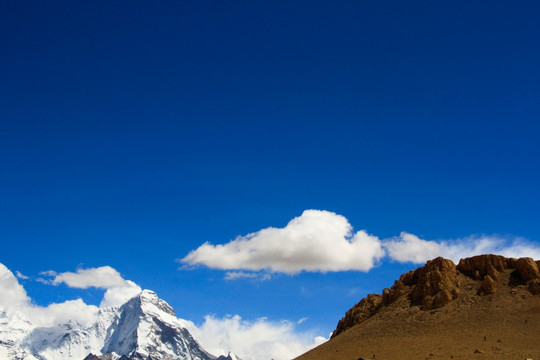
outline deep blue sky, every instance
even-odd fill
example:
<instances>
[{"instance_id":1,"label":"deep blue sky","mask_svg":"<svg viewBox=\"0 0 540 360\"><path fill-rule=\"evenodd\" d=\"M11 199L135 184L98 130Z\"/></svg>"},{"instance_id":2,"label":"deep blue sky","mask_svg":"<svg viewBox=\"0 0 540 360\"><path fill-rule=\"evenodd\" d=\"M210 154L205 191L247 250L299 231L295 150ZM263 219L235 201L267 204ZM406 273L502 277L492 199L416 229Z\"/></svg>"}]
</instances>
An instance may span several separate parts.
<instances>
[{"instance_id":1,"label":"deep blue sky","mask_svg":"<svg viewBox=\"0 0 540 360\"><path fill-rule=\"evenodd\" d=\"M476 234L512 235L539 242L540 176L540 4L536 1L293 1L271 2L249 1L127 1L9 1L0 4L0 221L1 263L32 277L45 270L73 271L78 267L111 266L143 287L153 289L176 308L179 316L199 322L208 313L295 320L310 316L305 325L330 332L344 312L367 292L379 292L404 271L417 265L389 263L368 273L352 272L324 274L278 275L266 282L223 281L223 272L209 269L179 270L177 260L206 241L216 244L271 226L282 227L306 209L322 209L344 215L353 226L385 239L406 231L430 239L454 239ZM60 301L72 290L47 286L28 280L24 285L38 304ZM99 293L79 291L90 302L99 302Z\"/></svg>"}]
</instances>

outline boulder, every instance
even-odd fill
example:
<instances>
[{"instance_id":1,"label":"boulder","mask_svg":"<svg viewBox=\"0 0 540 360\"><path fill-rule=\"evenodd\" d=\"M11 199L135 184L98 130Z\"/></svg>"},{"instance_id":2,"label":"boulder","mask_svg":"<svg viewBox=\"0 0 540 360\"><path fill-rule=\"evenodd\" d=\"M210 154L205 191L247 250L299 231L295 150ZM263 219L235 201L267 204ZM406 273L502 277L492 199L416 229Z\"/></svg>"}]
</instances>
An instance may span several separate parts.
<instances>
[{"instance_id":1,"label":"boulder","mask_svg":"<svg viewBox=\"0 0 540 360\"><path fill-rule=\"evenodd\" d=\"M486 275L481 283L479 293L487 295L492 294L496 291L496 282L490 275Z\"/></svg>"},{"instance_id":2,"label":"boulder","mask_svg":"<svg viewBox=\"0 0 540 360\"><path fill-rule=\"evenodd\" d=\"M531 258L519 258L516 263L517 269L521 277L525 281L536 279L540 279L540 273L539 268L536 262Z\"/></svg>"}]
</instances>

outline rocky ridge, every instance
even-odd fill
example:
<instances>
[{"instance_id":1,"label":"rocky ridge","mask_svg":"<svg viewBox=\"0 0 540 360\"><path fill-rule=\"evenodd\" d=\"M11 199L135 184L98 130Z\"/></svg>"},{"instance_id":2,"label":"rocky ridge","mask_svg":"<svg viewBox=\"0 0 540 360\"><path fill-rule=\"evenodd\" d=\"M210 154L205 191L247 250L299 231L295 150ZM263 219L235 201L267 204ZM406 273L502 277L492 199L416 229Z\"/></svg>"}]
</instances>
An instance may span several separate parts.
<instances>
[{"instance_id":1,"label":"rocky ridge","mask_svg":"<svg viewBox=\"0 0 540 360\"><path fill-rule=\"evenodd\" d=\"M540 294L540 261L536 261L531 258L507 258L497 255L480 255L469 258L461 259L457 266L450 260L439 257L427 262L425 266L404 274L389 288L385 288L381 294L370 294L350 309L338 323L336 329L332 334L332 338L352 327L362 323L393 303L399 298L406 297L411 306L416 306L425 311L440 308L455 300L460 296L465 277L478 281L477 296L493 294L497 291L501 274L506 271L511 271L508 286L525 285L532 295Z\"/></svg>"}]
</instances>

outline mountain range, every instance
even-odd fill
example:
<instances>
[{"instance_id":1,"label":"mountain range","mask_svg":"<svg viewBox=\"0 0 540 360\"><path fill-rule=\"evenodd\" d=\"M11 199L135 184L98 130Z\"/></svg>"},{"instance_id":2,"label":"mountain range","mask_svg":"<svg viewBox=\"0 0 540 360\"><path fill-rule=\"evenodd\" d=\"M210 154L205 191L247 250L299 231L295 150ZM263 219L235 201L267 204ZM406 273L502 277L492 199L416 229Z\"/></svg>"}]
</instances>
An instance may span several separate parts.
<instances>
[{"instance_id":1,"label":"mountain range","mask_svg":"<svg viewBox=\"0 0 540 360\"><path fill-rule=\"evenodd\" d=\"M496 255L482 255L460 260L457 265L449 259L437 258L429 261L423 266L402 275L391 287L383 289L381 294L370 294L352 307L338 323L329 341L300 356L297 360L417 359L421 360L452 359L540 359L540 262L529 258L514 259ZM84 325L73 320L50 327L39 327L20 312L0 308L0 360L239 360L233 353L216 357L204 349L188 331L187 322L177 317L172 307L150 290L144 290L122 305L100 308L95 322Z\"/></svg>"},{"instance_id":2,"label":"mountain range","mask_svg":"<svg viewBox=\"0 0 540 360\"><path fill-rule=\"evenodd\" d=\"M153 291L144 290L121 306L106 307L99 310L97 321L90 325L84 326L79 323L71 321L51 327L38 327L20 313L0 309L0 359L11 360L182 360L238 360L234 354L217 357L204 350L188 331L183 320L178 318L171 306L157 296Z\"/></svg>"}]
</instances>

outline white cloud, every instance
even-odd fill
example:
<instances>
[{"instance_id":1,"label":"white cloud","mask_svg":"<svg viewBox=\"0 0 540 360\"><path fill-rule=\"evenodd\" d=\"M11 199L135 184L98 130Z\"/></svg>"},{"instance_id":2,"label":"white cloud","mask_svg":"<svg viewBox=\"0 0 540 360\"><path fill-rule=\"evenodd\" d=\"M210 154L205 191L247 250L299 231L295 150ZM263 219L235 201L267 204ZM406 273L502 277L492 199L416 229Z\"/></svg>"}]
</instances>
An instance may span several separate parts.
<instances>
[{"instance_id":1,"label":"white cloud","mask_svg":"<svg viewBox=\"0 0 540 360\"><path fill-rule=\"evenodd\" d=\"M52 270L47 270L49 271L44 271L40 272L40 275L47 276L51 276L53 277L57 275L57 272L56 272Z\"/></svg>"},{"instance_id":2,"label":"white cloud","mask_svg":"<svg viewBox=\"0 0 540 360\"><path fill-rule=\"evenodd\" d=\"M17 307L24 306L29 303L30 300L25 290L22 285L20 285L17 279L9 269L4 265L0 263L0 306L7 307Z\"/></svg>"},{"instance_id":3,"label":"white cloud","mask_svg":"<svg viewBox=\"0 0 540 360\"><path fill-rule=\"evenodd\" d=\"M51 272L55 277L52 284L56 285L64 282L67 286L74 288L80 288L85 289L90 287L103 288L107 288L124 285L126 281L122 277L118 271L109 266L101 266L103 267L84 269L78 269L76 273L70 272L66 272L58 274Z\"/></svg>"},{"instance_id":4,"label":"white cloud","mask_svg":"<svg viewBox=\"0 0 540 360\"><path fill-rule=\"evenodd\" d=\"M89 325L97 319L99 308L96 306L87 304L81 299L74 300L70 300L60 303L54 303L44 307L29 304L22 312L35 324L39 326L48 327L67 322L69 320L80 323L84 325Z\"/></svg>"},{"instance_id":5,"label":"white cloud","mask_svg":"<svg viewBox=\"0 0 540 360\"><path fill-rule=\"evenodd\" d=\"M30 277L26 276L19 271L16 271L16 274L17 278L24 280L30 279L28 278Z\"/></svg>"},{"instance_id":6,"label":"white cloud","mask_svg":"<svg viewBox=\"0 0 540 360\"><path fill-rule=\"evenodd\" d=\"M41 273L45 275L55 276L51 282L54 286L63 283L72 288L80 288L84 289L92 287L98 288L107 289L101 302L100 307L104 307L118 305L122 304L142 291L138 285L131 281L123 279L119 272L110 266L102 266L102 267L83 269L78 269L76 273L71 272L57 273L53 271Z\"/></svg>"},{"instance_id":7,"label":"white cloud","mask_svg":"<svg viewBox=\"0 0 540 360\"><path fill-rule=\"evenodd\" d=\"M224 279L230 281L228 280L246 279L250 279L254 280L263 281L269 280L271 279L271 275L267 273L256 273L252 272L236 271L232 271L230 272L226 272Z\"/></svg>"},{"instance_id":8,"label":"white cloud","mask_svg":"<svg viewBox=\"0 0 540 360\"><path fill-rule=\"evenodd\" d=\"M302 215L293 219L283 228L267 228L235 239L224 245L214 245L207 243L192 251L180 261L188 265L203 265L213 268L225 270L236 270L240 269L255 271L265 270L290 274L295 274L303 271L322 272L354 270L369 271L385 254L379 239L362 230L352 234L352 227L346 218L333 212L317 210L305 210Z\"/></svg>"},{"instance_id":9,"label":"white cloud","mask_svg":"<svg viewBox=\"0 0 540 360\"><path fill-rule=\"evenodd\" d=\"M540 259L540 247L536 244L531 243L519 238L511 239L502 237L481 235L482 236L471 236L463 239L445 240L433 241L435 240L424 240L415 235L403 232L398 237L383 241L383 244L390 258L399 262L423 263L438 256L441 256L452 260L456 263L459 259L482 254L497 254L509 257L532 257L536 259Z\"/></svg>"},{"instance_id":10,"label":"white cloud","mask_svg":"<svg viewBox=\"0 0 540 360\"><path fill-rule=\"evenodd\" d=\"M100 304L100 307L105 307L119 305L123 304L141 292L142 290L138 285L131 281L126 281L123 285L119 286L115 286L108 288L104 295L103 299Z\"/></svg>"},{"instance_id":11,"label":"white cloud","mask_svg":"<svg viewBox=\"0 0 540 360\"><path fill-rule=\"evenodd\" d=\"M58 304L52 304L46 307L41 307L33 304L22 285L18 281L17 279L9 269L0 263L0 306L6 309L16 311L31 319L33 323L39 326L50 326L65 321L69 319L83 323L87 323L95 318L98 308L95 306L85 304L81 299L68 301Z\"/></svg>"},{"instance_id":12,"label":"white cloud","mask_svg":"<svg viewBox=\"0 0 540 360\"><path fill-rule=\"evenodd\" d=\"M269 359L282 360L291 359L326 341L324 337L316 336L311 332L303 333L296 331L294 324L286 321L272 322L264 318L253 321L245 321L239 315L225 317L220 319L213 316L206 316L203 324L200 327L189 321L185 321L186 327L205 349L214 354L226 354L230 351L243 360Z\"/></svg>"},{"instance_id":13,"label":"white cloud","mask_svg":"<svg viewBox=\"0 0 540 360\"><path fill-rule=\"evenodd\" d=\"M40 278L36 278L36 281L40 283L48 285L52 285L52 280L48 279Z\"/></svg>"},{"instance_id":14,"label":"white cloud","mask_svg":"<svg viewBox=\"0 0 540 360\"><path fill-rule=\"evenodd\" d=\"M89 324L96 319L99 308L93 305L88 305L81 299L70 300L60 303L54 303L44 307L35 305L28 296L25 290L11 271L0 262L0 307L19 312L29 319L38 326L50 326L70 320L85 324ZM103 307L122 304L140 292L140 287L131 281L123 279L117 271L109 266L99 268L79 269L76 274L68 272L59 274L53 271L42 272L42 275L56 277L50 281L39 277L35 280L50 285L57 285L64 282L67 286L79 288L97 287L107 289L99 306Z\"/></svg>"},{"instance_id":15,"label":"white cloud","mask_svg":"<svg viewBox=\"0 0 540 360\"><path fill-rule=\"evenodd\" d=\"M205 243L180 260L186 267L200 265L222 270L230 270L225 275L225 280L248 279L262 280L261 275L276 272L295 274L305 271L316 272L347 271L351 270L368 271L382 259L386 258L400 262L422 263L439 256L451 259L456 262L463 258L481 254L491 253L511 257L527 257L540 258L540 245L518 238L480 235L459 239L437 240L425 240L411 233L402 232L399 236L381 240L363 230L353 233L351 226L346 218L332 212L320 210L305 210L302 215L293 219L283 228L270 227L235 239L223 245L214 245Z\"/></svg>"}]
</instances>

